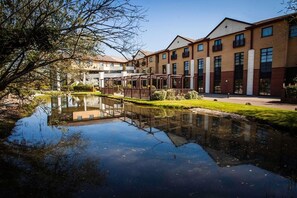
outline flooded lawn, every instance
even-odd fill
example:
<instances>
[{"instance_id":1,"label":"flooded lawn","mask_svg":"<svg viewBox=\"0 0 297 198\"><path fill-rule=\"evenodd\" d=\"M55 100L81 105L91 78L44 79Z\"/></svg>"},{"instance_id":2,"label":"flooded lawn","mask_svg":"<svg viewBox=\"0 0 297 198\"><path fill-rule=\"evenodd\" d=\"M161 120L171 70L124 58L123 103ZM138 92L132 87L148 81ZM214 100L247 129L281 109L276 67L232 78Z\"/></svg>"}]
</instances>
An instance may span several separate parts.
<instances>
[{"instance_id":1,"label":"flooded lawn","mask_svg":"<svg viewBox=\"0 0 297 198\"><path fill-rule=\"evenodd\" d=\"M0 143L0 195L4 197L157 197L297 197L297 138L258 124L200 114L194 114L189 111L183 111L147 108L137 106L127 103L123 104L106 98L94 97L65 97L61 98L53 98L45 105L40 105L32 116L18 120L12 134Z\"/></svg>"}]
</instances>

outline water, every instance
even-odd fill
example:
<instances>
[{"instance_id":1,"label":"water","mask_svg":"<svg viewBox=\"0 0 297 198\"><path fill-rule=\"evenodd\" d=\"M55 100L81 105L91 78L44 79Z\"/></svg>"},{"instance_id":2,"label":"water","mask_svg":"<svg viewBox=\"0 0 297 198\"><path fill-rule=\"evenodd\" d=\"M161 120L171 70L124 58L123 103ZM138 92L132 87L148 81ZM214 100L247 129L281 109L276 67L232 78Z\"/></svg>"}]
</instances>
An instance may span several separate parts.
<instances>
[{"instance_id":1,"label":"water","mask_svg":"<svg viewBox=\"0 0 297 198\"><path fill-rule=\"evenodd\" d=\"M254 123L233 120L201 114L194 114L189 111L183 111L147 108L98 97L64 97L62 98L53 98L45 105L40 105L32 116L19 120L16 125L11 135L0 143L0 197L179 197L297 197L297 138L277 131L271 128Z\"/></svg>"}]
</instances>

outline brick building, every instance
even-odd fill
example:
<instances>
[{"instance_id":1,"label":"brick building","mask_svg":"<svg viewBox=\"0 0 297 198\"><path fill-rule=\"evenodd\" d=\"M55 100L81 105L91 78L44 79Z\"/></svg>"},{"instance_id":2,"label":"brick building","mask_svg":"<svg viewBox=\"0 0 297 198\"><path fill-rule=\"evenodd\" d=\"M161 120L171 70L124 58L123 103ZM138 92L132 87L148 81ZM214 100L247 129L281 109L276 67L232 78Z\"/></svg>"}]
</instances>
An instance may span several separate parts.
<instances>
[{"instance_id":1,"label":"brick building","mask_svg":"<svg viewBox=\"0 0 297 198\"><path fill-rule=\"evenodd\" d=\"M137 72L144 73L149 73L155 76L153 83L159 89L161 84L169 88L187 88L194 89L202 93L225 93L248 95L262 95L281 96L284 84L292 83L293 78L297 75L297 32L296 13L252 23L249 23L229 18L223 19L206 37L195 40L178 35L169 45L166 49L154 52L138 51L132 60L127 63L127 65L134 65Z\"/></svg>"}]
</instances>

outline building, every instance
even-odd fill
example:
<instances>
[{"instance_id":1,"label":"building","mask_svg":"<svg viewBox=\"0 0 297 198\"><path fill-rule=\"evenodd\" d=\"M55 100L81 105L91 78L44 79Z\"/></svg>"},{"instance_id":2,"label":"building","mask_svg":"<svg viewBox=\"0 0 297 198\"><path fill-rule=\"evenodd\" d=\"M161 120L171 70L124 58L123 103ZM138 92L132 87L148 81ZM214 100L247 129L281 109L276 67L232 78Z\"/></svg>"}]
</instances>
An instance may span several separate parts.
<instances>
[{"instance_id":1,"label":"building","mask_svg":"<svg viewBox=\"0 0 297 198\"><path fill-rule=\"evenodd\" d=\"M295 13L252 23L250 23L229 18L223 19L206 37L196 40L177 35L166 49L154 52L138 51L132 60L128 61L127 64L134 65L138 73L149 73L154 76L153 85L159 88L187 88L196 90L201 93L214 93L250 95L262 95L281 96L283 92L283 86L292 82L293 78L297 75L297 23L293 19L297 14Z\"/></svg>"}]
</instances>

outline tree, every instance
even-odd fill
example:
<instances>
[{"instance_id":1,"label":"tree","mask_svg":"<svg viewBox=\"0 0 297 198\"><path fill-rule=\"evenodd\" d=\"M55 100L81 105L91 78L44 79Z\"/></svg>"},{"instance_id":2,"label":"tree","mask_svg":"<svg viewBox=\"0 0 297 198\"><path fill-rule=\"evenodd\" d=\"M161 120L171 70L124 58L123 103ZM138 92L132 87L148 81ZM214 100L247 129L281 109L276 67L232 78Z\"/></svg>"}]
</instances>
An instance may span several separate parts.
<instances>
[{"instance_id":1,"label":"tree","mask_svg":"<svg viewBox=\"0 0 297 198\"><path fill-rule=\"evenodd\" d=\"M144 11L141 7L130 4L130 0L0 0L0 97L10 92L14 89L22 87L24 83L43 79L48 76L46 71L48 71L56 65L60 71L68 67L67 61L71 60L78 59L88 53L102 54L104 45L114 49L124 56L134 52L138 46L135 39L140 30L140 24L144 19Z\"/></svg>"}]
</instances>

